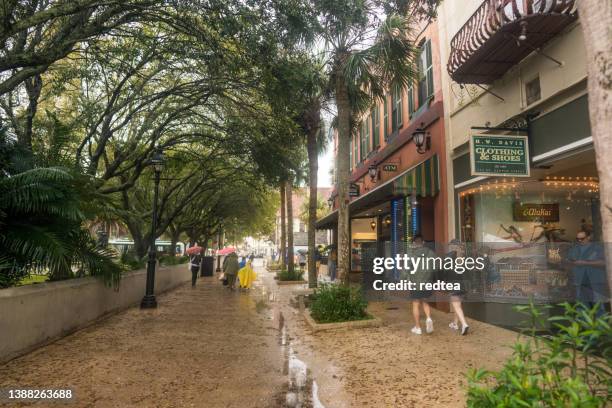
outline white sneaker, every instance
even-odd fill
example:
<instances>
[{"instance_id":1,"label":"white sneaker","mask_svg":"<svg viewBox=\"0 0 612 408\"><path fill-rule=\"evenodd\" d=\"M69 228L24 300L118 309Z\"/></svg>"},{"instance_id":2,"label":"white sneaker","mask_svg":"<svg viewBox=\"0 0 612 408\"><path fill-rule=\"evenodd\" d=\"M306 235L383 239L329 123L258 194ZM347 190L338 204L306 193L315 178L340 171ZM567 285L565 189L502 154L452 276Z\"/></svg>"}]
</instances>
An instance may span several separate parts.
<instances>
[{"instance_id":1,"label":"white sneaker","mask_svg":"<svg viewBox=\"0 0 612 408\"><path fill-rule=\"evenodd\" d=\"M449 327L453 330L459 330L459 328L457 324L458 323L452 322L449 325Z\"/></svg>"},{"instance_id":2,"label":"white sneaker","mask_svg":"<svg viewBox=\"0 0 612 408\"><path fill-rule=\"evenodd\" d=\"M411 331L413 334L420 335L422 334L422 332L421 328L419 328L415 326L415 327L412 328Z\"/></svg>"},{"instance_id":3,"label":"white sneaker","mask_svg":"<svg viewBox=\"0 0 612 408\"><path fill-rule=\"evenodd\" d=\"M433 323L432 319L428 318L426 321L426 331L428 334L432 333L434 329L433 324Z\"/></svg>"}]
</instances>

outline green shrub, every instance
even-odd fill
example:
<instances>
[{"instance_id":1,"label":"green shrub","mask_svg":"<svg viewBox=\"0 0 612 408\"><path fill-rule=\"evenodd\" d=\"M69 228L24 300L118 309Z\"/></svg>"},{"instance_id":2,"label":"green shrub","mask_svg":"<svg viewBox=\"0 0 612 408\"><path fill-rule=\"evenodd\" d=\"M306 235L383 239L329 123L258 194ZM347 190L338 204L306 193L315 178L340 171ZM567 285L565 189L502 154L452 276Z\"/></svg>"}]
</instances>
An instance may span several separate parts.
<instances>
[{"instance_id":1,"label":"green shrub","mask_svg":"<svg viewBox=\"0 0 612 408\"><path fill-rule=\"evenodd\" d=\"M282 270L278 272L276 276L279 281L302 281L304 272L300 270L296 269L295 268L293 272L289 272L288 270Z\"/></svg>"},{"instance_id":2,"label":"green shrub","mask_svg":"<svg viewBox=\"0 0 612 408\"><path fill-rule=\"evenodd\" d=\"M177 265L182 264L189 262L189 256L179 256L181 257L166 255L168 256L162 256L159 261L160 265L169 266Z\"/></svg>"},{"instance_id":3,"label":"green shrub","mask_svg":"<svg viewBox=\"0 0 612 408\"><path fill-rule=\"evenodd\" d=\"M327 323L347 321L362 320L372 318L366 313L367 303L360 289L341 285L325 284L315 291L314 298L310 308L313 319L320 323Z\"/></svg>"},{"instance_id":4,"label":"green shrub","mask_svg":"<svg viewBox=\"0 0 612 408\"><path fill-rule=\"evenodd\" d=\"M142 269L146 268L147 262L146 257L139 259L134 253L130 252L125 252L121 254L120 260L120 264L124 270L135 270Z\"/></svg>"},{"instance_id":5,"label":"green shrub","mask_svg":"<svg viewBox=\"0 0 612 408\"><path fill-rule=\"evenodd\" d=\"M612 400L612 335L610 314L597 318L597 307L589 309L581 305L572 305L565 303L563 316L552 317L548 319L553 325L554 333L544 336L535 335L537 328L543 325L543 313L532 305L517 307L518 310L529 315L531 319L531 327L513 347L513 354L500 371L471 370L468 375L468 407L603 407Z\"/></svg>"}]
</instances>

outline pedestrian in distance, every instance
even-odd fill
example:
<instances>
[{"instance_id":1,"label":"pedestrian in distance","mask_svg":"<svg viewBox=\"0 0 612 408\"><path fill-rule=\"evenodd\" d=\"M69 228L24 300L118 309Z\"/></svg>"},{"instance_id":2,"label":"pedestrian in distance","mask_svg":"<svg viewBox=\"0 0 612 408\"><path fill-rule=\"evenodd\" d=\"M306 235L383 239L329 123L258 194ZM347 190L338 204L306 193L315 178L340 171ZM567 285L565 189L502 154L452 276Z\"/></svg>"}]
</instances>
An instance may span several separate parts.
<instances>
[{"instance_id":1,"label":"pedestrian in distance","mask_svg":"<svg viewBox=\"0 0 612 408\"><path fill-rule=\"evenodd\" d=\"M197 253L194 253L190 255L190 268L192 275L192 288L195 287L202 260L201 252Z\"/></svg>"},{"instance_id":2,"label":"pedestrian in distance","mask_svg":"<svg viewBox=\"0 0 612 408\"><path fill-rule=\"evenodd\" d=\"M230 290L234 290L235 286L236 276L240 268L239 265L238 258L235 252L231 252L226 258L224 265L224 269L223 271L228 282L227 286Z\"/></svg>"},{"instance_id":3,"label":"pedestrian in distance","mask_svg":"<svg viewBox=\"0 0 612 408\"><path fill-rule=\"evenodd\" d=\"M299 250L297 257L298 255L298 261L300 268L301 269L303 270L306 264L307 259L306 254L300 251Z\"/></svg>"},{"instance_id":4,"label":"pedestrian in distance","mask_svg":"<svg viewBox=\"0 0 612 408\"><path fill-rule=\"evenodd\" d=\"M454 319L448 326L453 330L460 330L461 335L467 335L469 328L462 307L462 302L465 292L463 278L463 270L460 274L457 270L450 269L445 271L445 281L452 283L459 283L461 289L454 291L449 291L449 295L451 307L454 313ZM462 243L456 239L452 239L449 244L449 252L446 257L454 259L465 257L466 251ZM461 324L461 328L459 327L459 323Z\"/></svg>"},{"instance_id":5,"label":"pedestrian in distance","mask_svg":"<svg viewBox=\"0 0 612 408\"><path fill-rule=\"evenodd\" d=\"M314 258L315 262L316 276L319 277L321 261L321 249L318 245L316 248L315 246Z\"/></svg>"},{"instance_id":6,"label":"pedestrian in distance","mask_svg":"<svg viewBox=\"0 0 612 408\"><path fill-rule=\"evenodd\" d=\"M412 301L412 311L415 325L410 331L416 335L421 335L422 331L420 321L420 308L421 305L426 316L426 333L430 334L434 331L433 321L431 317L431 309L427 301L433 294L433 290L427 290L422 288L422 284L433 282L434 273L433 269L429 269L427 264L421 264L417 270L410 276L410 280L416 283L416 289L410 292L410 297ZM415 234L410 252L412 257L417 258L421 257L424 259L435 258L436 254L429 248L425 246L422 236Z\"/></svg>"}]
</instances>

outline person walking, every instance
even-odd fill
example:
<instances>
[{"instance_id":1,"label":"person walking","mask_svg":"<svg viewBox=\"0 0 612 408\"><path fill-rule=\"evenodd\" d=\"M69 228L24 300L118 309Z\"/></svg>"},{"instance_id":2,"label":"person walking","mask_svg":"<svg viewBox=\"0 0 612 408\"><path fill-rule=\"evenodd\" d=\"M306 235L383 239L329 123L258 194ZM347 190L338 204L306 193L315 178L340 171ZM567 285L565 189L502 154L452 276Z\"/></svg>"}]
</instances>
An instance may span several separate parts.
<instances>
[{"instance_id":1,"label":"person walking","mask_svg":"<svg viewBox=\"0 0 612 408\"><path fill-rule=\"evenodd\" d=\"M227 287L231 290L235 290L235 286L236 276L240 268L238 262L238 258L235 252L231 252L226 258L224 265L224 271L225 276L228 281Z\"/></svg>"},{"instance_id":2,"label":"person walking","mask_svg":"<svg viewBox=\"0 0 612 408\"><path fill-rule=\"evenodd\" d=\"M412 301L412 311L415 325L410 331L416 335L421 335L422 331L420 321L420 308L421 304L426 317L426 333L430 334L434 331L433 321L431 317L431 309L427 301L432 295L434 291L425 289L424 285L433 281L434 270L427 267L427 263L433 264L433 261L427 262L427 259L435 258L436 254L429 248L425 246L422 236L416 234L413 239L413 243L410 251L413 258L421 258L424 260L414 272L410 276L410 280L416 284L416 289L410 292L410 297Z\"/></svg>"},{"instance_id":3,"label":"person walking","mask_svg":"<svg viewBox=\"0 0 612 408\"><path fill-rule=\"evenodd\" d=\"M328 261L328 266L330 278L331 281L335 281L336 277L336 270L337 254L337 250L335 246L331 249Z\"/></svg>"},{"instance_id":4,"label":"person walking","mask_svg":"<svg viewBox=\"0 0 612 408\"><path fill-rule=\"evenodd\" d=\"M319 278L320 268L322 255L321 254L321 250L320 246L318 246L314 248L314 257L316 273L317 278Z\"/></svg>"},{"instance_id":5,"label":"person walking","mask_svg":"<svg viewBox=\"0 0 612 408\"><path fill-rule=\"evenodd\" d=\"M238 271L239 288L244 289L250 289L254 281L256 280L257 276L252 267L252 262L248 261L245 266Z\"/></svg>"},{"instance_id":6,"label":"person walking","mask_svg":"<svg viewBox=\"0 0 612 408\"><path fill-rule=\"evenodd\" d=\"M592 242L592 237L590 231L579 231L576 236L576 243L568 252L568 260L572 266L572 272L576 293L576 300L585 306L591 308L598 304L597 316L603 315L605 311L603 304L606 300L606 283L605 260L603 248L599 243Z\"/></svg>"},{"instance_id":7,"label":"person walking","mask_svg":"<svg viewBox=\"0 0 612 408\"><path fill-rule=\"evenodd\" d=\"M462 302L465 292L463 278L463 272L460 272L455 269L450 269L445 271L445 281L452 283L459 283L461 289L454 291L449 291L450 303L454 313L454 319L448 326L453 330L460 330L461 335L467 335L469 328L462 307ZM449 253L445 256L454 260L465 257L465 248L459 240L454 239L449 242ZM459 327L459 323L461 323L461 330ZM454 261L452 265L456 265Z\"/></svg>"},{"instance_id":8,"label":"person walking","mask_svg":"<svg viewBox=\"0 0 612 408\"><path fill-rule=\"evenodd\" d=\"M195 287L202 260L201 253L195 253L190 255L190 268L192 275L192 288Z\"/></svg>"}]
</instances>

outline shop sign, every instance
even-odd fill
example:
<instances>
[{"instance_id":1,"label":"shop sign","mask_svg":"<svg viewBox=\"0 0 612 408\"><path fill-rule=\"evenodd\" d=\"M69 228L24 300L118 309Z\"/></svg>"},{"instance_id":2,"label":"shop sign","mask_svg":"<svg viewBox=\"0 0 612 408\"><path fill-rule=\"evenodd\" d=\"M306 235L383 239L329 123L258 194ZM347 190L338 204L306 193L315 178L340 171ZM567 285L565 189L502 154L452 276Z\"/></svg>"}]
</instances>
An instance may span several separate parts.
<instances>
[{"instance_id":1,"label":"shop sign","mask_svg":"<svg viewBox=\"0 0 612 408\"><path fill-rule=\"evenodd\" d=\"M396 172L397 170L397 164L386 164L382 166L383 171L390 172Z\"/></svg>"},{"instance_id":2,"label":"shop sign","mask_svg":"<svg viewBox=\"0 0 612 408\"><path fill-rule=\"evenodd\" d=\"M559 203L545 204L515 203L513 204L513 221L529 221L552 222L559 222Z\"/></svg>"},{"instance_id":3,"label":"shop sign","mask_svg":"<svg viewBox=\"0 0 612 408\"><path fill-rule=\"evenodd\" d=\"M530 177L528 140L526 136L484 135L472 135L470 139L471 174L474 176L497 176Z\"/></svg>"},{"instance_id":4,"label":"shop sign","mask_svg":"<svg viewBox=\"0 0 612 408\"><path fill-rule=\"evenodd\" d=\"M358 197L360 194L360 189L358 184L356 183L350 183L349 188L349 197Z\"/></svg>"}]
</instances>

